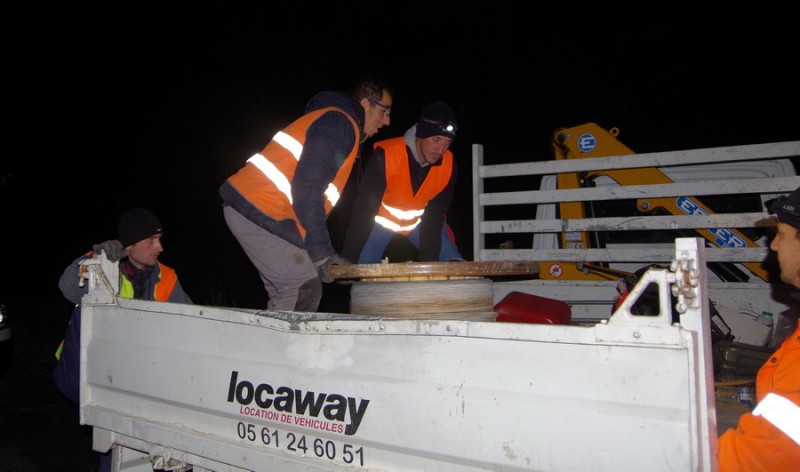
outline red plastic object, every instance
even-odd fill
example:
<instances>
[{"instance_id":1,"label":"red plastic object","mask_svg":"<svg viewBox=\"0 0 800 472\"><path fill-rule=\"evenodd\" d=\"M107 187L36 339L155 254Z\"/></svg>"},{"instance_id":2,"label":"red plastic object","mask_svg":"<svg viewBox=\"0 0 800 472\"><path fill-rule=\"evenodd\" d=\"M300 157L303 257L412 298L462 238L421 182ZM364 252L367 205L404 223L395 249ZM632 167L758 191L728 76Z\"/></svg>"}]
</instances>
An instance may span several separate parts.
<instances>
[{"instance_id":1,"label":"red plastic object","mask_svg":"<svg viewBox=\"0 0 800 472\"><path fill-rule=\"evenodd\" d=\"M542 297L515 291L509 293L493 307L497 315L496 320L502 322L545 324L569 324L571 320L571 308L567 303L557 300Z\"/></svg>"}]
</instances>

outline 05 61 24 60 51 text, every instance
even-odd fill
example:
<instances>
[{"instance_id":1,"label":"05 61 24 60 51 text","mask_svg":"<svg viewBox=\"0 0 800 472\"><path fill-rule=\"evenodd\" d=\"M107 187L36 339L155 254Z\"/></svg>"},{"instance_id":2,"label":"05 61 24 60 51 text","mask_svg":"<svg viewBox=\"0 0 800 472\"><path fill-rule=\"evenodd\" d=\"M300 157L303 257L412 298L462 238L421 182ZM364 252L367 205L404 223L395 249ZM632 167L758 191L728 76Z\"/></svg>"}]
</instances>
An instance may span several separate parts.
<instances>
[{"instance_id":1,"label":"05 61 24 60 51 text","mask_svg":"<svg viewBox=\"0 0 800 472\"><path fill-rule=\"evenodd\" d=\"M364 467L365 463L365 449L361 446L300 434L290 431L281 431L277 429L239 421L236 426L236 433L238 438L250 442L272 447L296 454L324 459L334 462L339 462L349 465Z\"/></svg>"}]
</instances>

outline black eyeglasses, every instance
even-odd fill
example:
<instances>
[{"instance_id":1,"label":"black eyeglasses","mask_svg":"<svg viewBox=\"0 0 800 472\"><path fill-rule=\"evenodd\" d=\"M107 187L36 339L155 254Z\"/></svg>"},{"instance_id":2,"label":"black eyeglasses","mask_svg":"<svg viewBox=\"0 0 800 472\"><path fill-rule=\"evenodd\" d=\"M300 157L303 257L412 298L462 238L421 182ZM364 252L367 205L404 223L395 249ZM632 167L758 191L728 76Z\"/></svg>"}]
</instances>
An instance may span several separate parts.
<instances>
[{"instance_id":1,"label":"black eyeglasses","mask_svg":"<svg viewBox=\"0 0 800 472\"><path fill-rule=\"evenodd\" d=\"M391 112L391 105L385 105L377 101L369 100L368 100L371 104L380 108L384 111L384 115L388 116Z\"/></svg>"}]
</instances>

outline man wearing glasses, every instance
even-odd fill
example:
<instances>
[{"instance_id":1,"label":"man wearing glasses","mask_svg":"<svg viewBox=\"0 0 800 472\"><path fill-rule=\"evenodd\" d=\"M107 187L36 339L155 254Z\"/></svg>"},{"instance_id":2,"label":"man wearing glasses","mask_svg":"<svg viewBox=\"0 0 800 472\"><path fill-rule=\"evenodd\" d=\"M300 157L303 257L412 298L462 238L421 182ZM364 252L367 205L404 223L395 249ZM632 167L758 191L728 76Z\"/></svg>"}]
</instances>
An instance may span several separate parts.
<instances>
[{"instance_id":1,"label":"man wearing glasses","mask_svg":"<svg viewBox=\"0 0 800 472\"><path fill-rule=\"evenodd\" d=\"M257 270L269 296L268 309L316 312L322 297L322 283L334 282L330 272L330 265L349 263L334 251L325 221L344 189L361 143L378 132L381 127L389 125L393 95L387 87L374 81L358 82L350 93L326 91L319 93L308 102L304 115L276 134L265 148L248 159L244 166L221 185L219 191L223 204L223 212L227 225Z\"/></svg>"},{"instance_id":2,"label":"man wearing glasses","mask_svg":"<svg viewBox=\"0 0 800 472\"><path fill-rule=\"evenodd\" d=\"M436 101L424 106L420 120L402 136L378 142L367 164L363 179L358 183L359 189L342 251L343 258L363 264L380 262L391 239L397 235L405 236L418 250L420 262L463 260L445 220L454 192L457 175L457 169L453 154L449 150L457 131L457 123L451 107L446 102Z\"/></svg>"}]
</instances>

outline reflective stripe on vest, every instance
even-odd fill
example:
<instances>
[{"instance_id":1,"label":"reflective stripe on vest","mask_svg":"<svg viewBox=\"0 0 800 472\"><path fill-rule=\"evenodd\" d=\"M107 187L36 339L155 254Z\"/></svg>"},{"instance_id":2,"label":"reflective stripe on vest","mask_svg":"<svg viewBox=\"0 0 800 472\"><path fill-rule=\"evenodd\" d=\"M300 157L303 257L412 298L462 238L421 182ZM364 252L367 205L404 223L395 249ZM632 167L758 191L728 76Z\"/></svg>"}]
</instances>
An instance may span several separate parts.
<instances>
[{"instance_id":1,"label":"reflective stripe on vest","mask_svg":"<svg viewBox=\"0 0 800 472\"><path fill-rule=\"evenodd\" d=\"M800 446L800 407L787 398L774 393L768 393L756 407L753 411L753 416L761 416L772 424L784 433Z\"/></svg>"},{"instance_id":2,"label":"reflective stripe on vest","mask_svg":"<svg viewBox=\"0 0 800 472\"><path fill-rule=\"evenodd\" d=\"M453 154L449 151L445 152L440 165L431 167L425 179L415 193L411 187L411 173L409 166L410 156L403 136L382 141L375 144L375 148L381 148L384 152L386 186L378 212L374 219L376 223L391 231L406 235L421 223L427 204L446 187L452 175L453 163Z\"/></svg>"},{"instance_id":3,"label":"reflective stripe on vest","mask_svg":"<svg viewBox=\"0 0 800 472\"><path fill-rule=\"evenodd\" d=\"M260 153L257 153L247 160L258 168L278 189L287 198L290 203L294 203L291 192L291 184L286 176L271 162ZM299 161L303 148L303 144L298 141L293 137L282 131L278 131L273 138L273 142L277 143L287 150L294 157L296 161ZM340 198L340 193L333 183L329 183L325 193L327 199L331 206L335 206Z\"/></svg>"},{"instance_id":4,"label":"reflective stripe on vest","mask_svg":"<svg viewBox=\"0 0 800 472\"><path fill-rule=\"evenodd\" d=\"M119 296L122 298L133 299L134 291L132 283L120 273L120 279Z\"/></svg>"},{"instance_id":5,"label":"reflective stripe on vest","mask_svg":"<svg viewBox=\"0 0 800 472\"><path fill-rule=\"evenodd\" d=\"M424 209L416 210L404 210L392 207L385 203L381 203L382 207L390 214L398 220L408 221L410 223L401 225L396 222L382 216L376 214L375 222L388 229L395 232L409 232L420 224L422 215L424 214Z\"/></svg>"},{"instance_id":6,"label":"reflective stripe on vest","mask_svg":"<svg viewBox=\"0 0 800 472\"><path fill-rule=\"evenodd\" d=\"M231 176L227 180L253 207L265 215L275 220L293 220L301 237L305 239L305 231L294 211L291 187L300 157L303 152L307 131L317 119L330 112L342 113L352 125L354 136L353 146L345 155L319 156L315 157L333 159L339 167L337 173L327 185L322 201L326 215L331 212L346 184L358 153L360 132L357 122L343 110L332 106L311 112L299 118L277 133L261 151L250 158L241 169Z\"/></svg>"}]
</instances>

